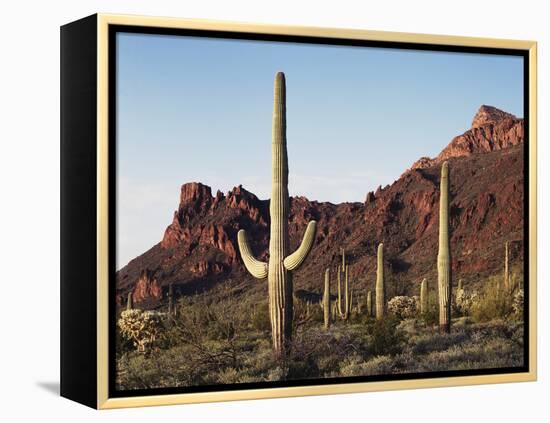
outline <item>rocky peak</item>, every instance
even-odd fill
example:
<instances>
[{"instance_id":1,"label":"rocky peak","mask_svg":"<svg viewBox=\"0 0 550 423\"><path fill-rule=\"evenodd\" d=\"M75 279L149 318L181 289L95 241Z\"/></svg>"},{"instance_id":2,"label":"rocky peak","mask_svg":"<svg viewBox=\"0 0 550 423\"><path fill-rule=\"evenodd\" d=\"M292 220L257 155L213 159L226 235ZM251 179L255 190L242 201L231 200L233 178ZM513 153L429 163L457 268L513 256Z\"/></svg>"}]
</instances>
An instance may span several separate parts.
<instances>
[{"instance_id":1,"label":"rocky peak","mask_svg":"<svg viewBox=\"0 0 550 423\"><path fill-rule=\"evenodd\" d=\"M471 126L472 128L476 128L484 125L488 123L496 123L502 120L509 119L518 119L513 115L503 111L495 107L487 105L482 105L474 117Z\"/></svg>"},{"instance_id":2,"label":"rocky peak","mask_svg":"<svg viewBox=\"0 0 550 423\"><path fill-rule=\"evenodd\" d=\"M183 184L181 188L180 199L180 204L183 205L197 202L202 204L209 203L212 199L212 193L210 187L198 182L192 182Z\"/></svg>"},{"instance_id":3,"label":"rocky peak","mask_svg":"<svg viewBox=\"0 0 550 423\"><path fill-rule=\"evenodd\" d=\"M227 202L229 207L235 209L240 209L251 217L255 222L260 216L260 201L257 196L243 188L241 185L235 187L230 191L228 193L227 198Z\"/></svg>"},{"instance_id":4,"label":"rocky peak","mask_svg":"<svg viewBox=\"0 0 550 423\"><path fill-rule=\"evenodd\" d=\"M469 156L473 154L490 152L507 148L523 143L524 139L524 120L516 117L509 113L503 111L492 106L482 105L474 117L471 128L462 134L452 139L450 143L435 158L423 157L418 160L412 165L411 169L423 169L435 166L446 160L453 158Z\"/></svg>"}]
</instances>

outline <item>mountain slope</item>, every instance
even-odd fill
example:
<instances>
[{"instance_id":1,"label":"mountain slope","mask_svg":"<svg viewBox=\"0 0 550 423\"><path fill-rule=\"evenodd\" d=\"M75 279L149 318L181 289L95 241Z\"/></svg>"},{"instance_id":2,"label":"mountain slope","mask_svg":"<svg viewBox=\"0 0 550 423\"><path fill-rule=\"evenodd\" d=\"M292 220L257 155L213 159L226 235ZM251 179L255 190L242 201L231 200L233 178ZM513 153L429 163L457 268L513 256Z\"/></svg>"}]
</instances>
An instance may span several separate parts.
<instances>
[{"instance_id":1,"label":"mountain slope","mask_svg":"<svg viewBox=\"0 0 550 423\"><path fill-rule=\"evenodd\" d=\"M364 203L321 203L301 197L291 198L290 229L291 248L295 249L300 241L308 221L314 219L318 221L317 237L311 254L293 279L297 290L320 292L324 268L337 265L340 248L345 248L349 259L352 280L356 293L372 289L375 278L375 256L377 243L384 242L390 296L398 294L416 294L420 280L424 277L435 282L438 226L438 189L440 165L445 159L450 163L452 248L454 279L463 278L465 285L478 283L483 277L501 272L505 241L510 241L512 262L521 263L523 259L523 120L489 106L482 106L474 118L471 129L451 141L436 158L422 158L389 187L368 193ZM262 201L239 185L226 194L218 192L213 196L210 188L197 182L182 185L179 206L159 243L117 272L117 289L119 304L129 291L143 307L154 307L172 282L180 294L189 294L228 280L256 283L244 269L238 251L236 236L240 228L248 230L256 257L267 259L269 236L269 201Z\"/></svg>"}]
</instances>

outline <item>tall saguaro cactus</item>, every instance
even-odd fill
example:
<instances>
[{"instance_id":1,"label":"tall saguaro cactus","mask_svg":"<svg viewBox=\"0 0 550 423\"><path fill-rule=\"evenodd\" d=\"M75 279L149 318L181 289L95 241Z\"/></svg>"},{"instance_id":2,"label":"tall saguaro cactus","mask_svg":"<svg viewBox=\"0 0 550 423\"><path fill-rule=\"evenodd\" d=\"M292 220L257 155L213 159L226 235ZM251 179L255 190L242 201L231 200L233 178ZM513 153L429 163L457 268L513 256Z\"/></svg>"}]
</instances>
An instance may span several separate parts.
<instances>
[{"instance_id":1,"label":"tall saguaro cactus","mask_svg":"<svg viewBox=\"0 0 550 423\"><path fill-rule=\"evenodd\" d=\"M509 293L511 290L509 272L509 243L510 242L506 241L505 246L504 270L504 289L506 293Z\"/></svg>"},{"instance_id":2,"label":"tall saguaro cactus","mask_svg":"<svg viewBox=\"0 0 550 423\"><path fill-rule=\"evenodd\" d=\"M322 305L323 303L324 326L327 330L330 326L330 287L330 270L328 267L325 271L324 286L323 300Z\"/></svg>"},{"instance_id":3,"label":"tall saguaro cactus","mask_svg":"<svg viewBox=\"0 0 550 423\"><path fill-rule=\"evenodd\" d=\"M286 86L285 77L282 72L278 72L275 77L274 90L274 101L272 135L272 190L270 204L270 215L271 221L269 251L269 262L265 263L255 258L252 254L245 230L238 231L238 243L242 258L246 268L255 277L261 279L268 277L269 308L272 331L272 341L275 354L280 357L287 353L292 334L293 302L293 292L292 271L296 270L304 262L314 243L316 228L316 221L311 221L308 225L302 243L296 251L289 255L288 217L289 213L288 172L288 163L286 143Z\"/></svg>"},{"instance_id":4,"label":"tall saguaro cactus","mask_svg":"<svg viewBox=\"0 0 550 423\"><path fill-rule=\"evenodd\" d=\"M424 278L421 283L420 292L420 308L421 314L424 314L428 312L429 300L429 296L427 279L425 278Z\"/></svg>"},{"instance_id":5,"label":"tall saguaro cactus","mask_svg":"<svg viewBox=\"0 0 550 423\"><path fill-rule=\"evenodd\" d=\"M352 301L352 293L349 288L349 265L346 264L343 270L339 265L337 274L338 286L338 299L337 303L338 311L339 315L342 320L348 320L351 313ZM343 297L342 299L341 276L344 273L344 288ZM345 262L344 255L343 256L343 264Z\"/></svg>"},{"instance_id":6,"label":"tall saguaro cactus","mask_svg":"<svg viewBox=\"0 0 550 423\"><path fill-rule=\"evenodd\" d=\"M384 277L383 254L383 244L379 243L377 251L377 275L375 291L376 291L376 319L382 319L385 313L385 286Z\"/></svg>"},{"instance_id":7,"label":"tall saguaro cactus","mask_svg":"<svg viewBox=\"0 0 550 423\"><path fill-rule=\"evenodd\" d=\"M451 289L452 285L451 264L451 258L449 234L449 174L448 163L446 160L441 167L440 195L439 230L439 250L437 259L438 277L439 311L439 322L440 332L445 333L450 333L451 321Z\"/></svg>"}]
</instances>

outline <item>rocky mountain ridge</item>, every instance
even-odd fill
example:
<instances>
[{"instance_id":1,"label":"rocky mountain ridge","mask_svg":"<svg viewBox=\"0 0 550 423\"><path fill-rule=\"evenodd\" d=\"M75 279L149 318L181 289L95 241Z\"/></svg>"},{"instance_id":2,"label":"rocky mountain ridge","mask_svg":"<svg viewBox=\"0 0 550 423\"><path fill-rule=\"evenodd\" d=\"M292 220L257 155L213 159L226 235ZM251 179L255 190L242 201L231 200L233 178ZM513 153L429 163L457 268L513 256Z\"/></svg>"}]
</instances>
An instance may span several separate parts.
<instances>
[{"instance_id":1,"label":"rocky mountain ridge","mask_svg":"<svg viewBox=\"0 0 550 423\"><path fill-rule=\"evenodd\" d=\"M505 241L511 241L512 263L521 263L523 259L523 159L524 121L490 106L482 106L474 118L471 128L451 141L436 158L421 158L393 184L368 193L364 202L336 204L312 201L304 197L291 197L289 227L292 250L297 247L308 221L313 219L318 221L317 237L312 252L293 280L296 288L303 291L320 292L324 268L337 265L340 248L346 248L354 286L359 295L372 287L375 279L376 246L383 241L391 295L415 293L422 278L426 277L435 283L436 271L439 169L444 160L449 160L451 172L451 223L454 278L463 278L465 283L478 283L482 278L500 272ZM261 200L240 185L225 194L219 191L212 196L211 188L198 182L190 182L181 187L179 205L160 242L117 272L117 295L120 304L129 293L144 307L153 307L160 302L169 284L174 284L182 295L208 289L216 284L231 280L255 283L245 270L239 255L236 239L238 230L245 228L249 234L256 258L267 259L269 236L269 200Z\"/></svg>"}]
</instances>

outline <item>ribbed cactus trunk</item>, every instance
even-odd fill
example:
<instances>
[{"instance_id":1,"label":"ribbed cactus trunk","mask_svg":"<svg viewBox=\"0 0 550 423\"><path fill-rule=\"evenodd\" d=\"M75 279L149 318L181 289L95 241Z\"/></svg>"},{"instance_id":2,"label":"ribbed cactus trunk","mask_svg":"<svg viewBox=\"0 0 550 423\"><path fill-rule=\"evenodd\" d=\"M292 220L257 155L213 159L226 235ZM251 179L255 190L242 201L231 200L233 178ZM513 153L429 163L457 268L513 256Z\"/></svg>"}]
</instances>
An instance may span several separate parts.
<instances>
[{"instance_id":1,"label":"ribbed cactus trunk","mask_svg":"<svg viewBox=\"0 0 550 423\"><path fill-rule=\"evenodd\" d=\"M509 272L509 243L510 242L506 241L505 246L504 270L504 288L506 293L512 292L511 291Z\"/></svg>"},{"instance_id":2,"label":"ribbed cactus trunk","mask_svg":"<svg viewBox=\"0 0 550 423\"><path fill-rule=\"evenodd\" d=\"M374 316L373 315L373 309L372 296L372 292L369 290L367 293L366 305L367 311L367 315L370 317Z\"/></svg>"},{"instance_id":3,"label":"ribbed cactus trunk","mask_svg":"<svg viewBox=\"0 0 550 423\"><path fill-rule=\"evenodd\" d=\"M439 322L440 332L445 333L450 333L451 323L451 289L452 285L451 264L451 258L449 232L449 175L448 162L444 162L441 169L440 194L439 231L439 249L437 261L438 273L439 314Z\"/></svg>"},{"instance_id":4,"label":"ribbed cactus trunk","mask_svg":"<svg viewBox=\"0 0 550 423\"><path fill-rule=\"evenodd\" d=\"M429 302L429 296L427 279L425 278L424 278L421 283L420 292L420 308L421 314L424 314L428 312Z\"/></svg>"},{"instance_id":5,"label":"ribbed cactus trunk","mask_svg":"<svg viewBox=\"0 0 550 423\"><path fill-rule=\"evenodd\" d=\"M331 321L330 320L330 270L328 267L325 271L324 286L323 301L323 305L324 325L325 329L329 329Z\"/></svg>"},{"instance_id":6,"label":"ribbed cactus trunk","mask_svg":"<svg viewBox=\"0 0 550 423\"><path fill-rule=\"evenodd\" d=\"M376 319L382 319L385 314L385 285L384 276L383 253L383 244L379 243L377 251L377 271L376 288L375 286L376 294Z\"/></svg>"},{"instance_id":7,"label":"ribbed cactus trunk","mask_svg":"<svg viewBox=\"0 0 550 423\"><path fill-rule=\"evenodd\" d=\"M288 187L288 163L286 143L286 90L284 74L278 73L275 79L272 131L272 187L270 205L271 224L270 228L269 261L268 280L270 296L269 306L271 318L273 347L278 353L282 353L291 337L293 310L293 290L292 273L288 272L283 263L284 258L288 255L289 248L288 227L289 200Z\"/></svg>"},{"instance_id":8,"label":"ribbed cactus trunk","mask_svg":"<svg viewBox=\"0 0 550 423\"><path fill-rule=\"evenodd\" d=\"M133 308L133 297L132 292L129 292L127 299L127 303L126 310L132 310Z\"/></svg>"},{"instance_id":9,"label":"ribbed cactus trunk","mask_svg":"<svg viewBox=\"0 0 550 423\"><path fill-rule=\"evenodd\" d=\"M240 230L238 234L238 240L240 252L247 270L257 278L268 278L269 307L272 331L273 350L279 358L288 352L292 333L293 303L293 292L292 271L296 269L303 263L312 247L315 238L316 222L312 220L308 225L302 243L294 253L289 256L288 216L289 210L288 175L288 163L286 143L286 85L284 73L280 72L275 76L272 139L272 190L270 202L270 216L271 220L270 231L269 260L267 264L258 260L253 256L244 230Z\"/></svg>"}]
</instances>

